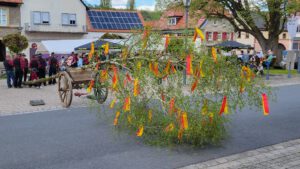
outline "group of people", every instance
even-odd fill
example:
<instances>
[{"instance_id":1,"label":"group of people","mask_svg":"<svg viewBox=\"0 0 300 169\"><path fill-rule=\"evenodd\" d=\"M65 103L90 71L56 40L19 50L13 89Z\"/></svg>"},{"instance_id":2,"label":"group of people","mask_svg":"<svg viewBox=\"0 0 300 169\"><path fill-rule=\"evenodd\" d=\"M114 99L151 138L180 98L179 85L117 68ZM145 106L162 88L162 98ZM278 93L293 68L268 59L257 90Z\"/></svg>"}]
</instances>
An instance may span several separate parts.
<instances>
[{"instance_id":1,"label":"group of people","mask_svg":"<svg viewBox=\"0 0 300 169\"><path fill-rule=\"evenodd\" d=\"M4 65L7 77L7 84L8 88L22 88L22 83L28 81L26 80L32 81L44 78L46 77L47 70L50 77L51 76L56 74L58 69L59 69L59 63L57 59L54 54L55 53L52 53L47 62L42 56L42 54L38 54L33 56L30 60L30 64L25 54L20 54L13 56L7 55L5 61L4 60ZM57 83L56 82L55 78L48 81L49 85L53 84ZM38 88L40 88L42 83L38 83L34 85ZM44 86L48 85L47 84L46 81L43 82ZM29 72L30 75L28 79L27 77Z\"/></svg>"},{"instance_id":2,"label":"group of people","mask_svg":"<svg viewBox=\"0 0 300 169\"><path fill-rule=\"evenodd\" d=\"M6 71L7 79L7 84L8 88L22 88L22 83L28 81L32 81L41 79L46 78L47 73L49 77L54 76L60 71L65 71L67 67L71 67L75 68L90 64L89 63L88 55L84 53L79 56L79 54L73 52L67 57L62 56L60 60L52 51L51 56L46 59L42 57L42 54L38 54L31 56L30 63L24 54L19 54L12 57L9 55L6 56L6 60L4 62L4 66ZM41 88L42 83L45 87L47 84L46 80L42 82L33 84L36 87ZM49 78L48 83L49 85L56 84L56 78ZM30 74L29 78L26 77ZM31 88L33 85L29 85Z\"/></svg>"},{"instance_id":3,"label":"group of people","mask_svg":"<svg viewBox=\"0 0 300 169\"><path fill-rule=\"evenodd\" d=\"M63 56L60 62L62 72L67 67L71 67L75 68L78 67L82 67L83 65L87 65L89 64L88 55L83 53L79 56L78 56L79 54L72 52L71 55L66 58Z\"/></svg>"},{"instance_id":4,"label":"group of people","mask_svg":"<svg viewBox=\"0 0 300 169\"><path fill-rule=\"evenodd\" d=\"M268 68L266 69L269 69L273 60L274 56L273 57L273 52L270 50L268 50L268 52L266 56L265 57L262 51L252 54L251 55L249 49L245 54L243 50L239 56L238 54L238 61L243 64L243 65L248 66L252 69L257 72L257 74L263 75L264 73L264 66Z\"/></svg>"}]
</instances>

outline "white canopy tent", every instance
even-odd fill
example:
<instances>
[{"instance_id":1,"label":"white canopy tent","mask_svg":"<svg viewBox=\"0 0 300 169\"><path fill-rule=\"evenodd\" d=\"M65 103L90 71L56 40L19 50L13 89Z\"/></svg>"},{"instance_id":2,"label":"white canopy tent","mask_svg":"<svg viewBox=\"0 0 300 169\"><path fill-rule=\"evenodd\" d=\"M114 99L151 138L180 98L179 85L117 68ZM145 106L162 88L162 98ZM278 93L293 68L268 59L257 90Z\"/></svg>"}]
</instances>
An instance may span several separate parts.
<instances>
[{"instance_id":1,"label":"white canopy tent","mask_svg":"<svg viewBox=\"0 0 300 169\"><path fill-rule=\"evenodd\" d=\"M57 54L69 54L74 51L74 48L97 40L98 39L82 39L78 40L50 40L42 41L42 43L45 48L48 52L49 53L53 52Z\"/></svg>"}]
</instances>

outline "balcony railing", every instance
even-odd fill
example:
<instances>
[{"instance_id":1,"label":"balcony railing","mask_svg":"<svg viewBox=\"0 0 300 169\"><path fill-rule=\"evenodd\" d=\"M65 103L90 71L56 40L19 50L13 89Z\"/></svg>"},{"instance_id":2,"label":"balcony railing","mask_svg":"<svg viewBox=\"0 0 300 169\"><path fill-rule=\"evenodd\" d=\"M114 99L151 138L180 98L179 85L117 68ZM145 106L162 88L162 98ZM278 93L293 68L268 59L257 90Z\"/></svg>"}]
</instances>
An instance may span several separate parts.
<instances>
[{"instance_id":1,"label":"balcony railing","mask_svg":"<svg viewBox=\"0 0 300 169\"><path fill-rule=\"evenodd\" d=\"M57 25L49 24L37 24L25 23L25 31L28 32L41 32L58 33L87 33L87 26L85 25L67 25L55 24Z\"/></svg>"}]
</instances>

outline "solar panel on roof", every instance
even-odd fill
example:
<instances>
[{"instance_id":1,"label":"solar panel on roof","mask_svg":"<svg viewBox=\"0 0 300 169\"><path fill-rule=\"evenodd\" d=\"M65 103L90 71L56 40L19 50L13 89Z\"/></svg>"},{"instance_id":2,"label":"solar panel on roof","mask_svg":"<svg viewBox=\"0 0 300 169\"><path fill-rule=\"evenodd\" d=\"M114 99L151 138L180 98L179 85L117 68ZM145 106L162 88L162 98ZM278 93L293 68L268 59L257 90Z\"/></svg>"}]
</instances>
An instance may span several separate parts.
<instances>
[{"instance_id":1,"label":"solar panel on roof","mask_svg":"<svg viewBox=\"0 0 300 169\"><path fill-rule=\"evenodd\" d=\"M138 15L137 12L129 12L111 11L88 11L87 13L90 19L92 27L95 29L117 30L124 30L139 29L143 28L143 26L141 20Z\"/></svg>"}]
</instances>

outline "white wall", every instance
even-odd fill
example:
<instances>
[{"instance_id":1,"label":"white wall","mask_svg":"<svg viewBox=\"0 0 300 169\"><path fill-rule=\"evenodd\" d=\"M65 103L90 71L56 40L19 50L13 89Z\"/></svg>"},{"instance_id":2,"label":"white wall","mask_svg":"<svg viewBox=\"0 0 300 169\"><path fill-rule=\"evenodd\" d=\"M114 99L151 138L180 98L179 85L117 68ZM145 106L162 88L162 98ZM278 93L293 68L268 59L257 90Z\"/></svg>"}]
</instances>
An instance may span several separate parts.
<instances>
[{"instance_id":1,"label":"white wall","mask_svg":"<svg viewBox=\"0 0 300 169\"><path fill-rule=\"evenodd\" d=\"M23 0L23 4L21 7L21 24L23 28L23 33L25 30L25 23L29 23L31 26L35 26L35 27L39 26L41 31L48 31L63 32L82 31L82 26L86 26L86 9L82 3L78 0ZM33 11L50 12L50 25L32 25L33 21L32 14ZM62 26L62 13L69 13L76 14L76 18L77 26Z\"/></svg>"},{"instance_id":2,"label":"white wall","mask_svg":"<svg viewBox=\"0 0 300 169\"><path fill-rule=\"evenodd\" d=\"M23 0L23 4L21 6L21 20L22 34L26 36L29 42L29 47L23 52L29 57L29 49L33 43L37 43L39 52L44 50L43 44L42 46L41 41L46 40L60 40L79 39L83 39L85 34L83 27L86 27L87 24L86 19L87 15L85 6L81 2L80 0ZM33 11L49 12L50 16L50 25L33 25L33 19L32 15ZM76 26L62 26L62 13L76 14ZM28 31L28 28L26 28L26 23L30 24L31 29L36 31Z\"/></svg>"}]
</instances>

